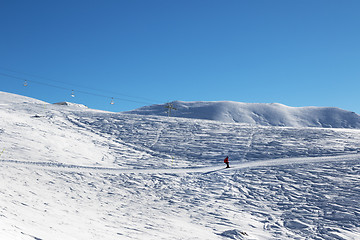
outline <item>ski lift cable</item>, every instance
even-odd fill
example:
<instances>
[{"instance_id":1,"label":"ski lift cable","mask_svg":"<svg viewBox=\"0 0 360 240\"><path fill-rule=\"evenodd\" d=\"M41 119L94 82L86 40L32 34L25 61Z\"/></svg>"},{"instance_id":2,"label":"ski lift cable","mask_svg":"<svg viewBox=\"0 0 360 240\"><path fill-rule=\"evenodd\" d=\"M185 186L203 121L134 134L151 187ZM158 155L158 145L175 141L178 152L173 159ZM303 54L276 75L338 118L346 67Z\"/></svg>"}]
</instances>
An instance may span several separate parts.
<instances>
[{"instance_id":1,"label":"ski lift cable","mask_svg":"<svg viewBox=\"0 0 360 240\"><path fill-rule=\"evenodd\" d=\"M20 77L13 76L8 74L0 73L0 75L7 77L8 77L24 81L26 81L28 85L29 83L30 82L36 83L38 84L47 86L60 89L67 90L69 89L64 87L63 87L50 84L46 83L33 80L31 80L31 81L27 79Z\"/></svg>"},{"instance_id":2,"label":"ski lift cable","mask_svg":"<svg viewBox=\"0 0 360 240\"><path fill-rule=\"evenodd\" d=\"M77 90L75 89L71 89L55 85L42 82L33 80L29 80L21 77L14 76L0 72L0 75L3 76L20 80L25 81L29 84L31 82L41 85L42 85L54 88L70 91L72 92L72 94L73 96L75 91L76 92L88 95L106 98L112 98L107 95L100 94L88 92L88 91ZM113 99L117 99L117 100L130 102L144 104L153 104L153 102L138 101L124 98L116 97L112 97Z\"/></svg>"},{"instance_id":3,"label":"ski lift cable","mask_svg":"<svg viewBox=\"0 0 360 240\"><path fill-rule=\"evenodd\" d=\"M0 69L11 72L26 75L31 76L37 78L43 79L49 81L57 83L65 84L71 86L79 87L84 89L88 89L93 91L110 93L113 95L121 95L127 97L138 99L141 99L147 101L160 103L161 101L156 100L142 97L129 95L127 94L117 92L101 89L97 89L86 86L84 86L77 84L60 81L36 75L13 70L6 68L0 66Z\"/></svg>"}]
</instances>

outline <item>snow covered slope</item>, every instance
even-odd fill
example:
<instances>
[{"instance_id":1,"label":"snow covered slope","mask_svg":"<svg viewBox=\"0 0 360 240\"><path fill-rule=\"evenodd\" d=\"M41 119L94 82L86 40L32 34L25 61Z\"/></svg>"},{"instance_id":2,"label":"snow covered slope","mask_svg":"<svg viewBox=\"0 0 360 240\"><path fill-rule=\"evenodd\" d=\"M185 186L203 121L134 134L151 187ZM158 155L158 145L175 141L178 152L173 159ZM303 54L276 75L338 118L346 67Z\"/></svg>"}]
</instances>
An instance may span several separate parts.
<instances>
[{"instance_id":1,"label":"snow covered slope","mask_svg":"<svg viewBox=\"0 0 360 240\"><path fill-rule=\"evenodd\" d=\"M0 91L0 239L202 239L357 239L360 233L360 178L360 130L352 129L306 128L265 126L180 118L111 113L68 105L60 106ZM226 170L222 161L225 155L229 155L231 168Z\"/></svg>"},{"instance_id":2,"label":"snow covered slope","mask_svg":"<svg viewBox=\"0 0 360 240\"><path fill-rule=\"evenodd\" d=\"M325 107L290 107L276 103L267 104L263 103L244 103L224 101L220 102L186 102L176 101L172 104L177 110L172 110L172 116L178 117L200 119L205 119L233 123L241 123L256 124L268 126L312 127L341 128L360 128L360 116L355 113L337 108ZM164 105L153 105L140 108L132 111L126 112L131 114L150 115L167 116L167 110Z\"/></svg>"}]
</instances>

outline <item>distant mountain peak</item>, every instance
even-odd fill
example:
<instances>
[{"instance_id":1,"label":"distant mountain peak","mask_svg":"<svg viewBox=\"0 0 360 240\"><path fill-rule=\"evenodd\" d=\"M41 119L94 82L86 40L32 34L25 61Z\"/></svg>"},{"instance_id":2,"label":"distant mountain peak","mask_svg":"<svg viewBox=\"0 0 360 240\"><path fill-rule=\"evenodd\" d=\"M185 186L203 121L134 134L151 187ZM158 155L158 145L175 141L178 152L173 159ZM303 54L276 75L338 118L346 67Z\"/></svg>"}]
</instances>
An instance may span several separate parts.
<instances>
[{"instance_id":1,"label":"distant mountain peak","mask_svg":"<svg viewBox=\"0 0 360 240\"><path fill-rule=\"evenodd\" d=\"M227 101L219 101L209 102L203 101L193 102L173 101L172 106L177 109L171 112L171 116L176 117L212 120L231 123L243 123L270 126L305 127L345 128L360 128L360 116L353 112L333 107L292 107L277 103L247 103ZM124 112L130 114L147 115L168 116L167 104L156 105L146 106L132 111Z\"/></svg>"}]
</instances>

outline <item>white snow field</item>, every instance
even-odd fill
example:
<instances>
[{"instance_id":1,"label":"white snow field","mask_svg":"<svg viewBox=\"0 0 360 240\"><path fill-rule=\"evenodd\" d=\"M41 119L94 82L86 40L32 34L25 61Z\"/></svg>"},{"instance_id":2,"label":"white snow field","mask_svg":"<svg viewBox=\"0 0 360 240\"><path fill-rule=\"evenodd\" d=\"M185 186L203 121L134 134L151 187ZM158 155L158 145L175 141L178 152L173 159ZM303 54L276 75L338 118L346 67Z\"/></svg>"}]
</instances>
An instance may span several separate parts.
<instances>
[{"instance_id":1,"label":"white snow field","mask_svg":"<svg viewBox=\"0 0 360 240\"><path fill-rule=\"evenodd\" d=\"M360 129L338 128L315 128L299 126L295 122L291 127L265 126L258 124L232 123L195 119L103 112L72 104L56 105L9 93L0 92L0 239L30 239L34 240L73 239L206 239L360 239ZM222 159L229 154L231 168L226 170Z\"/></svg>"}]
</instances>

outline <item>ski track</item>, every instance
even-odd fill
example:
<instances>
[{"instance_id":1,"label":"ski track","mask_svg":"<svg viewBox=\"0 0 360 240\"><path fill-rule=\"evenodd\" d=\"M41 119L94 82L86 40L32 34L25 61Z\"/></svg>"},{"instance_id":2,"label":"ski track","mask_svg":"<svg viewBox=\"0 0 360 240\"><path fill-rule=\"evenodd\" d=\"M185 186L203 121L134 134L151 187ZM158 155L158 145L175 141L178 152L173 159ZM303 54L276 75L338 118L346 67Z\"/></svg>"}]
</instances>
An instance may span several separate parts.
<instances>
[{"instance_id":1,"label":"ski track","mask_svg":"<svg viewBox=\"0 0 360 240\"><path fill-rule=\"evenodd\" d=\"M79 172L101 173L122 174L131 173L152 174L163 173L167 174L184 173L203 173L207 174L219 171L231 171L249 168L260 168L278 166L297 164L305 164L340 161L354 161L360 159L360 154L353 154L349 155L320 157L298 158L288 158L253 161L232 164L230 168L225 168L221 166L198 167L184 168L174 168L134 169L116 168L96 167L92 166L72 165L63 164L48 162L33 162L14 160L1 160L0 164L23 166L40 169L57 171L68 172Z\"/></svg>"},{"instance_id":2,"label":"ski track","mask_svg":"<svg viewBox=\"0 0 360 240\"><path fill-rule=\"evenodd\" d=\"M247 144L246 144L243 156L243 159L246 159L248 152L250 152L252 144L253 144L253 141L255 133L255 129L256 128L252 127L249 134L249 138Z\"/></svg>"},{"instance_id":3,"label":"ski track","mask_svg":"<svg viewBox=\"0 0 360 240\"><path fill-rule=\"evenodd\" d=\"M135 151L138 151L138 153L144 155L144 154L148 154L155 157L155 156L164 157L168 157L168 155L166 154L154 151L150 148L153 146L156 144L160 136L162 130L159 130L155 139L155 141L152 145L152 146L150 147L142 146L123 141L121 138L116 138L116 139L111 136L106 136L108 135L112 135L108 133L103 133L99 134L99 132L97 132L92 128L85 124L79 121L77 121L73 118L69 116L67 116L67 120L76 126L80 129L85 129L95 134L97 134L105 138L112 138L112 141L114 143L120 146L124 147L124 146ZM130 131L133 131L137 129L134 126L134 122L133 121L130 125ZM113 144L110 144L110 148L114 149L118 147ZM111 132L111 130L109 126L108 129L104 132Z\"/></svg>"}]
</instances>

